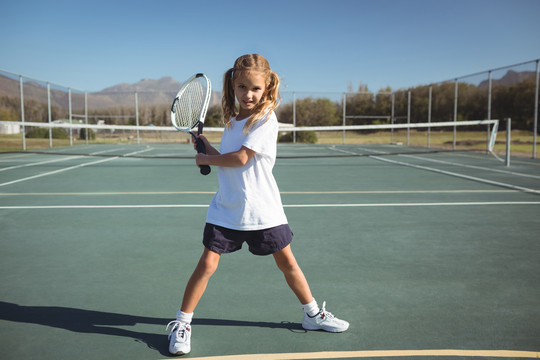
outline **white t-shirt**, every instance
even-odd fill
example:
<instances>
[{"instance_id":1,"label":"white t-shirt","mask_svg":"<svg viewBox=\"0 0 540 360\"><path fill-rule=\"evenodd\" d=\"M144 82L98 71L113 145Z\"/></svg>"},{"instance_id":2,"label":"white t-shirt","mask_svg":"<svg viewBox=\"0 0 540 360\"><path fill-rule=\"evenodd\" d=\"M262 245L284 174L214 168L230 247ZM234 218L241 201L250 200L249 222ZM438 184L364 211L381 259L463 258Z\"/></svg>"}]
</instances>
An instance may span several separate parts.
<instances>
[{"instance_id":1,"label":"white t-shirt","mask_svg":"<svg viewBox=\"0 0 540 360\"><path fill-rule=\"evenodd\" d=\"M208 210L206 222L236 230L259 230L273 227L287 223L278 188L272 172L276 156L277 146L278 122L274 112L269 112L268 119L264 118L246 135L242 132L247 119L239 121L232 119L230 127L226 128L223 134L220 149L221 154L237 151L243 146L255 151L255 155L243 167L218 167L218 175L220 188L212 200Z\"/></svg>"}]
</instances>

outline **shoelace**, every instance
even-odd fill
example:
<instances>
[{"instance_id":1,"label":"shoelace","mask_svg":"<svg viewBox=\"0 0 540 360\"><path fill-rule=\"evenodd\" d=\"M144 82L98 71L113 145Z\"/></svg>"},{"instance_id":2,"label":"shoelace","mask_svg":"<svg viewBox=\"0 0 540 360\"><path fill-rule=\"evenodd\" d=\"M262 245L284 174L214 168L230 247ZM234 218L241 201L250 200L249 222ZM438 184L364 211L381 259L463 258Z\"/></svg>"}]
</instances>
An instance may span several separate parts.
<instances>
[{"instance_id":1,"label":"shoelace","mask_svg":"<svg viewBox=\"0 0 540 360\"><path fill-rule=\"evenodd\" d=\"M168 339L170 339L173 333L176 331L176 338L184 338L185 336L185 332L187 329L187 325L177 320L172 320L174 321L169 322L166 328L166 332L168 330L171 325L172 325L172 327L169 333ZM179 329L178 330L178 331L175 330Z\"/></svg>"},{"instance_id":2,"label":"shoelace","mask_svg":"<svg viewBox=\"0 0 540 360\"><path fill-rule=\"evenodd\" d=\"M325 307L326 303L324 300L322 308L320 312L321 315L319 316L323 319L332 319L336 317L331 313L326 311Z\"/></svg>"}]
</instances>

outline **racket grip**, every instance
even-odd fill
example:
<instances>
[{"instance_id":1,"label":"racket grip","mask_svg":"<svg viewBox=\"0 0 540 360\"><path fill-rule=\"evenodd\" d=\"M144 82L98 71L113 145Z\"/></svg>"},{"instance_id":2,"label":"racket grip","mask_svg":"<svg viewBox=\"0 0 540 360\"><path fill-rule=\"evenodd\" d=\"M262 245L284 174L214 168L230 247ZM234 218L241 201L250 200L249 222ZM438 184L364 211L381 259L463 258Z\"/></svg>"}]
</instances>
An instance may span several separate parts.
<instances>
[{"instance_id":1,"label":"racket grip","mask_svg":"<svg viewBox=\"0 0 540 360\"><path fill-rule=\"evenodd\" d=\"M201 153L206 154L206 150L203 141L198 138L196 140L196 148L198 153ZM200 173L203 175L208 175L211 171L211 169L209 165L201 165L200 168Z\"/></svg>"}]
</instances>

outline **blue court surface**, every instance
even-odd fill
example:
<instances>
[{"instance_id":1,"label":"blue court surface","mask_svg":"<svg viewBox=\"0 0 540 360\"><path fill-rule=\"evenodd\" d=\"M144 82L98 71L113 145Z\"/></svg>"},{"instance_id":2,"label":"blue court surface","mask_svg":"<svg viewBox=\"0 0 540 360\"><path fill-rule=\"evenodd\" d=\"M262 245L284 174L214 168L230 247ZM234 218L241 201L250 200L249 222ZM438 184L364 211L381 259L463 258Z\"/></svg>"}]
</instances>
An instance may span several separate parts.
<instances>
[{"instance_id":1,"label":"blue court surface","mask_svg":"<svg viewBox=\"0 0 540 360\"><path fill-rule=\"evenodd\" d=\"M488 154L465 152L408 153L386 157L392 146L371 149L360 145L279 145L275 173L294 238L292 248L320 306L325 300L328 311L352 324L346 333L305 332L301 327L302 309L271 257L256 257L245 248L234 254L224 255L196 311L193 324L192 351L185 359L395 359L538 358L540 354L540 161L513 157L510 168ZM0 153L0 232L1 260L0 335L2 359L169 359L166 326L178 310L185 286L203 250L202 234L207 206L218 187L216 168L207 176L201 176L192 159L194 149L189 145L132 145L126 144L57 148L35 153Z\"/></svg>"}]
</instances>

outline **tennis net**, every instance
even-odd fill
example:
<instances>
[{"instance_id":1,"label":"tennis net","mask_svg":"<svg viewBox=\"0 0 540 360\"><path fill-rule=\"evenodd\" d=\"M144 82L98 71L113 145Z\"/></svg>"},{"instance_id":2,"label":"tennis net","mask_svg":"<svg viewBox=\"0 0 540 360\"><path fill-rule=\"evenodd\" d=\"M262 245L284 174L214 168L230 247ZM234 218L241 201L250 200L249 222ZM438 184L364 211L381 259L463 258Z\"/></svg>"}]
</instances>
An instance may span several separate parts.
<instances>
[{"instance_id":1,"label":"tennis net","mask_svg":"<svg viewBox=\"0 0 540 360\"><path fill-rule=\"evenodd\" d=\"M301 144L306 151L277 155L283 157L340 157L353 156L386 155L415 152L468 151L491 152L504 152L504 145L496 141L499 120L476 120L470 121L363 125L295 127L289 124L280 124L278 142L293 144L289 147L294 152ZM0 121L0 128L11 128L12 135L0 135L0 148L2 152L27 151L44 151L50 154L56 154L55 149L62 149L61 154L72 153L79 155L91 147L81 145L142 144L158 144L162 146L176 144L188 144L192 140L189 135L177 131L171 126L139 126L73 123L58 121L48 123L36 122L14 122ZM326 145L368 145L371 150L361 154L342 152L329 154L318 150ZM206 137L213 143L219 143L224 128L209 127L204 129ZM99 151L91 151L88 155L99 156L111 156L105 154L99 155ZM157 155L136 155L132 157L161 157Z\"/></svg>"}]
</instances>

